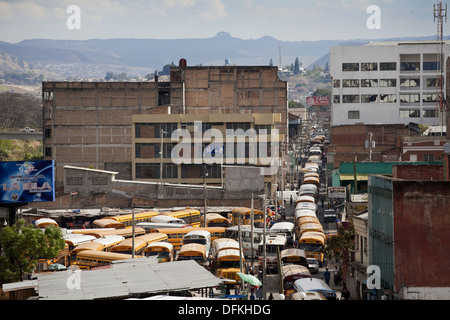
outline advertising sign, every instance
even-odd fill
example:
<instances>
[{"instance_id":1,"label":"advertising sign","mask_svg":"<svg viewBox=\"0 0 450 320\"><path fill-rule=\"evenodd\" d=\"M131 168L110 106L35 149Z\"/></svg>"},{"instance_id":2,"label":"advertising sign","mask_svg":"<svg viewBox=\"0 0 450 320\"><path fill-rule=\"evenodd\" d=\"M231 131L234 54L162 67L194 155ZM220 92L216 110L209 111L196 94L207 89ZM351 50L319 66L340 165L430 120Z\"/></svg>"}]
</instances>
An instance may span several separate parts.
<instances>
[{"instance_id":1,"label":"advertising sign","mask_svg":"<svg viewBox=\"0 0 450 320\"><path fill-rule=\"evenodd\" d=\"M32 161L10 162L0 162L0 203L4 203L9 204L13 203L46 202L55 201L54 180L54 160L46 161Z\"/></svg>"},{"instance_id":2,"label":"advertising sign","mask_svg":"<svg viewBox=\"0 0 450 320\"><path fill-rule=\"evenodd\" d=\"M344 198L345 200L346 196L346 187L328 187L328 197L333 199Z\"/></svg>"},{"instance_id":3,"label":"advertising sign","mask_svg":"<svg viewBox=\"0 0 450 320\"><path fill-rule=\"evenodd\" d=\"M329 97L322 97L319 96L315 97L308 97L306 101L308 106L328 106L329 104Z\"/></svg>"}]
</instances>

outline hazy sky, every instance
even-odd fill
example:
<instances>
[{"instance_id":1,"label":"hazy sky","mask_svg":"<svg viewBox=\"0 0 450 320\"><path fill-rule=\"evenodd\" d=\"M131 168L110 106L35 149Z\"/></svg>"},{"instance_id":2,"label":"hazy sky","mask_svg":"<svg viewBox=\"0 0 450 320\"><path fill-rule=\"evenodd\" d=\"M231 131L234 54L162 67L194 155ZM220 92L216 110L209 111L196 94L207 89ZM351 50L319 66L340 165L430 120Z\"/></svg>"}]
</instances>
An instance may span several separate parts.
<instances>
[{"instance_id":1,"label":"hazy sky","mask_svg":"<svg viewBox=\"0 0 450 320\"><path fill-rule=\"evenodd\" d=\"M404 0L290 0L32 0L0 0L0 41L19 42L25 39L41 38L52 39L133 38L167 39L188 38L209 38L222 31L230 32L233 37L245 39L255 39L265 36L271 36L277 39L286 41L348 39L366 39L413 36L436 35L438 26L434 23L433 4L439 1L419 0L408 1ZM80 29L69 29L66 22L73 14L66 11L69 5L77 5L80 9ZM367 8L371 5L377 5L380 9L380 29L368 29L367 22L374 12L367 13ZM71 19L72 27L76 21Z\"/></svg>"}]
</instances>

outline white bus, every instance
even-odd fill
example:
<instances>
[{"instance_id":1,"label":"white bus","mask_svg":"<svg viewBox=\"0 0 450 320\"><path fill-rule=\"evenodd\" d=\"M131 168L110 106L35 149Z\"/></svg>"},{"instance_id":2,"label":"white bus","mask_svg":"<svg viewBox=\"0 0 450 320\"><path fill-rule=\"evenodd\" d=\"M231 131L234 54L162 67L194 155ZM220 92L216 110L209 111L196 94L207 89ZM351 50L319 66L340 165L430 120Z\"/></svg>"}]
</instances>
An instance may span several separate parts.
<instances>
[{"instance_id":1,"label":"white bus","mask_svg":"<svg viewBox=\"0 0 450 320\"><path fill-rule=\"evenodd\" d=\"M279 249L280 254L285 248L286 250L287 239L285 235L281 234L266 234L266 240L265 244L266 248L266 269L273 269L278 270L278 264L277 253ZM264 256L264 238L258 246L259 255L258 260L260 269L263 268Z\"/></svg>"},{"instance_id":2,"label":"white bus","mask_svg":"<svg viewBox=\"0 0 450 320\"><path fill-rule=\"evenodd\" d=\"M254 227L253 230L253 241L252 238L252 231L250 225L241 225L240 230L241 228L241 236L243 252L245 257L258 257L258 246L261 241L263 233L263 229ZM234 226L226 229L226 236L234 239L239 240L238 230L239 226ZM253 247L252 245L253 242Z\"/></svg>"},{"instance_id":3,"label":"white bus","mask_svg":"<svg viewBox=\"0 0 450 320\"><path fill-rule=\"evenodd\" d=\"M209 255L210 250L211 246L211 235L209 231L203 230L194 230L189 232L183 236L183 245L193 243L201 244L205 246L206 252L206 257L210 256Z\"/></svg>"},{"instance_id":4,"label":"white bus","mask_svg":"<svg viewBox=\"0 0 450 320\"><path fill-rule=\"evenodd\" d=\"M282 234L286 235L287 241L288 244L292 245L295 240L295 227L294 223L290 222L278 222L274 224L273 224L271 228L267 231L270 234Z\"/></svg>"},{"instance_id":5,"label":"white bus","mask_svg":"<svg viewBox=\"0 0 450 320\"><path fill-rule=\"evenodd\" d=\"M159 214L152 217L151 218L151 222L154 223L176 224L184 224L185 226L186 222L182 219L178 218L162 214Z\"/></svg>"}]
</instances>

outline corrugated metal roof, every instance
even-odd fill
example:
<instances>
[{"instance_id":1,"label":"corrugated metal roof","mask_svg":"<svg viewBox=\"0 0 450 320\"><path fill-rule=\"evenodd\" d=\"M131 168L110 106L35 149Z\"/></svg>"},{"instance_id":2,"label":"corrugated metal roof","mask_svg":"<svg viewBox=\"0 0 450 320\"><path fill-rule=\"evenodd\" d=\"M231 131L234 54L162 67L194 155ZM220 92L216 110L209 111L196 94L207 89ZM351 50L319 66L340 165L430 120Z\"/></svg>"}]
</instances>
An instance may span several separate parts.
<instances>
[{"instance_id":1,"label":"corrugated metal roof","mask_svg":"<svg viewBox=\"0 0 450 320\"><path fill-rule=\"evenodd\" d=\"M98 270L80 271L79 276L80 288L70 289L68 285L74 279L75 273L63 272L39 275L39 298L53 300L80 300L103 299L114 299L144 296L160 293L204 288L217 286L223 281L213 275L194 261L178 261L167 263L155 263L155 259L147 258L128 260L113 264L111 268Z\"/></svg>"}]
</instances>

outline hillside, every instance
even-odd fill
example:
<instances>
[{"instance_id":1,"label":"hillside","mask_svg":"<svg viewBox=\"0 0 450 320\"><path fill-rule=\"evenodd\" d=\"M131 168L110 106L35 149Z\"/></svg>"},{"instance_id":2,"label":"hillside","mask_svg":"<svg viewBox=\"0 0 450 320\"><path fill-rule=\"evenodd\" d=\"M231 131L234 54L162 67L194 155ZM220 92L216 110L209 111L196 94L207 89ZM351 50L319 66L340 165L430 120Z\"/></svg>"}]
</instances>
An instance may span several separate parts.
<instances>
[{"instance_id":1,"label":"hillside","mask_svg":"<svg viewBox=\"0 0 450 320\"><path fill-rule=\"evenodd\" d=\"M242 39L236 38L226 32L221 32L210 38L165 40L157 39L111 39L65 40L33 39L13 44L5 42L0 42L0 72L27 72L31 71L44 74L49 80L80 79L103 79L107 71L118 72L125 72L129 75L138 75L143 76L156 70L161 70L164 65L173 62L177 65L180 58L185 58L189 65L224 65L226 58L236 65L268 65L272 59L273 65L278 65L279 57L279 46L281 46L282 66L291 65L297 56L304 67L311 67L316 64L322 66L326 62L330 47L344 44L349 45L360 45L373 41L382 41L395 39L364 40L287 41L281 41L268 36L257 39ZM396 39L394 40L428 40L436 37L423 37L419 38Z\"/></svg>"}]
</instances>

